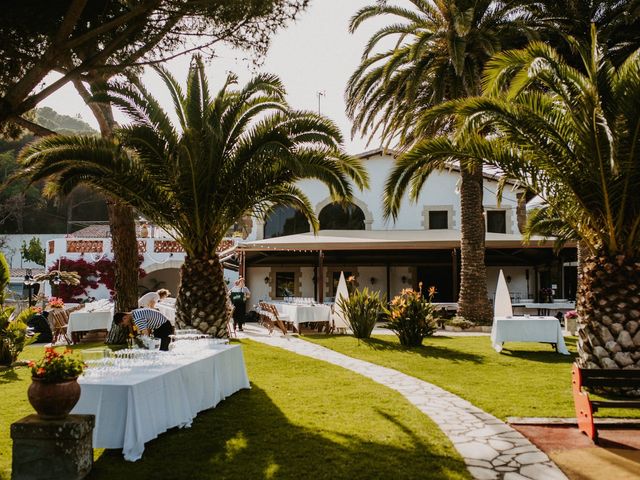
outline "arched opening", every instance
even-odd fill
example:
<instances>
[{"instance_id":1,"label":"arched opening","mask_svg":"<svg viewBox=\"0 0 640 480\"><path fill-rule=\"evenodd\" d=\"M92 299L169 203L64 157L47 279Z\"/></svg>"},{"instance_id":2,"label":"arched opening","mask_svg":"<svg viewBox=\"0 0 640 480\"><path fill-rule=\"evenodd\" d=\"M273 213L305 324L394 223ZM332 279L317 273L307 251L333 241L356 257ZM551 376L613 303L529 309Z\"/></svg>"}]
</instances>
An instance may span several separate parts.
<instances>
[{"instance_id":1,"label":"arched opening","mask_svg":"<svg viewBox=\"0 0 640 480\"><path fill-rule=\"evenodd\" d=\"M264 239L309 232L310 228L309 222L306 218L300 211L288 206L279 206L267 218L264 225Z\"/></svg>"},{"instance_id":2,"label":"arched opening","mask_svg":"<svg viewBox=\"0 0 640 480\"><path fill-rule=\"evenodd\" d=\"M352 203L345 206L335 202L326 206L321 210L319 215L320 229L323 230L365 230L365 215L361 208Z\"/></svg>"}]
</instances>

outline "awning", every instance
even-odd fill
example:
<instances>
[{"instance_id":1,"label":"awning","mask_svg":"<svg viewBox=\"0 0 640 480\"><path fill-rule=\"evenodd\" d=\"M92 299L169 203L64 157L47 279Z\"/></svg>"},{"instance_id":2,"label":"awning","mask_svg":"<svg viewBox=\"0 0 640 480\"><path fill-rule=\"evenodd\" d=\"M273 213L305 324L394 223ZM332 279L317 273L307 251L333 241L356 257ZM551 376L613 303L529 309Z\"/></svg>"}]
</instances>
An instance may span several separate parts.
<instances>
[{"instance_id":1,"label":"awning","mask_svg":"<svg viewBox=\"0 0 640 480\"><path fill-rule=\"evenodd\" d=\"M401 250L405 249L418 250L460 248L460 232L456 230L358 230L351 231L338 230L324 230L315 235L311 233L305 233L249 242L240 242L237 249L247 251L285 251L298 250L302 251L337 250ZM486 248L549 248L553 246L553 239L545 239L541 237L533 237L528 244L524 244L520 234L510 234L486 233Z\"/></svg>"}]
</instances>

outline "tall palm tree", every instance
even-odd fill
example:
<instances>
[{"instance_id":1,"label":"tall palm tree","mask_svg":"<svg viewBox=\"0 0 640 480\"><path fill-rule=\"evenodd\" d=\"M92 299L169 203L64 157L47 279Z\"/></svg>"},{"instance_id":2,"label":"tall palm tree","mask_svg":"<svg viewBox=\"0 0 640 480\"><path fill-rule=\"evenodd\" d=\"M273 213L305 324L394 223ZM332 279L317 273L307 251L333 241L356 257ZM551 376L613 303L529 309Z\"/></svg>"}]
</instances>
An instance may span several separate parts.
<instances>
[{"instance_id":1,"label":"tall palm tree","mask_svg":"<svg viewBox=\"0 0 640 480\"><path fill-rule=\"evenodd\" d=\"M302 178L314 178L323 182L337 201L347 201L352 195L351 179L361 189L367 185L368 179L359 161L344 154L340 147L342 140L339 130L330 120L313 113L293 110L286 104L284 87L276 76L262 74L256 77L241 89L232 89L236 77L230 76L218 94L211 98L202 62L196 57L189 71L186 93L165 69L156 68L172 97L177 126L139 82L113 85L106 97L130 116L134 123L117 131L114 139L57 136L48 138L27 147L20 155L25 169L22 174L34 181L49 178L49 193L66 195L83 182L119 198L148 218L172 231L187 254L181 270L181 284L176 304L176 321L179 326L189 325L219 337L225 336L229 310L223 273L216 249L228 230L245 214L265 215L278 205L298 208L316 228L318 223L308 199L295 183Z\"/></svg>"},{"instance_id":2,"label":"tall palm tree","mask_svg":"<svg viewBox=\"0 0 640 480\"><path fill-rule=\"evenodd\" d=\"M350 79L347 89L347 111L354 123L353 133L359 131L373 138L379 136L384 144L396 146L400 151L407 151L418 141L439 132L450 130L450 121L440 118L418 128L416 121L422 112L444 101L479 94L481 90L481 73L487 60L503 47L514 48L526 44L526 28L519 19L519 10L513 10L504 2L489 0L409 0L410 6L406 7L385 2L363 8L351 19L350 30L355 31L367 20L378 17L391 18L393 22L372 35L364 51L361 63ZM459 314L477 323L489 323L492 316L488 299L485 260L485 224L483 214L483 166L466 164L461 170L460 206L461 224L461 279L459 297ZM441 164L423 165L419 171L404 170L399 164L389 176L385 193L385 216L396 218L408 184L419 177L410 193L410 199L417 201L423 182ZM392 48L383 50L391 42Z\"/></svg>"},{"instance_id":3,"label":"tall palm tree","mask_svg":"<svg viewBox=\"0 0 640 480\"><path fill-rule=\"evenodd\" d=\"M640 365L640 198L637 191L640 179L640 49L632 54L617 68L609 61L593 30L590 45L576 47L583 63L581 70L570 66L554 49L543 43L532 43L523 50L503 52L488 63L485 81L486 96L447 103L427 114L435 116L457 114L461 120L457 138L442 137L423 142L400 161L407 168L419 168L420 163L460 158L474 162L480 160L500 168L511 178L520 182L542 197L548 207L540 219L550 222L562 217L564 238L577 237L586 251L580 278L578 297L580 364L590 368L621 368ZM484 137L477 133L491 128L492 135Z\"/></svg>"}]
</instances>

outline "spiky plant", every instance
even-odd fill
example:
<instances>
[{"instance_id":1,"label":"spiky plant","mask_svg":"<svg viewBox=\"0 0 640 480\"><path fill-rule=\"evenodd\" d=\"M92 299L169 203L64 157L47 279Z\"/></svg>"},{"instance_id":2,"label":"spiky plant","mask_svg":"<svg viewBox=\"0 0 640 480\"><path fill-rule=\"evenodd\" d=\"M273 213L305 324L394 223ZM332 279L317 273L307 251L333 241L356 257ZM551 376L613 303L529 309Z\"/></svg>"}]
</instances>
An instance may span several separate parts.
<instances>
[{"instance_id":1,"label":"spiky plant","mask_svg":"<svg viewBox=\"0 0 640 480\"><path fill-rule=\"evenodd\" d=\"M397 2L382 2L362 8L352 19L350 29L354 31L367 21L376 18L389 18L391 23L382 27L370 37L359 66L350 79L346 92L348 113L354 121L353 133L360 132L373 138L380 137L385 145L404 151L410 148L418 141L451 127L447 118L439 118L418 128L416 120L422 112L444 101L479 94L481 89L481 73L487 60L502 48L512 48L525 45L526 29L516 11L512 11L509 3L486 0L411 0L405 4ZM461 223L461 278L458 302L460 315L479 323L490 323L492 314L488 299L485 260L485 228L482 199L483 174L481 165L467 165L461 171L460 207ZM396 218L409 183L417 177L421 179L413 184L421 186L431 172L443 166L439 164L429 166L423 163L419 171L408 170L399 165L390 173L385 191L385 216ZM410 189L410 199L417 202L421 188Z\"/></svg>"},{"instance_id":2,"label":"spiky plant","mask_svg":"<svg viewBox=\"0 0 640 480\"><path fill-rule=\"evenodd\" d=\"M119 129L114 140L86 137L49 137L27 147L20 156L24 166L23 175L34 181L50 179L49 193L67 195L78 185L85 183L121 199L149 219L173 232L186 253L176 305L176 321L179 326L191 326L218 337L225 336L229 310L223 273L216 249L230 227L244 215L265 215L277 206L284 205L299 209L316 229L318 223L308 199L295 183L310 177L323 182L337 201L347 201L352 195L351 180L361 189L367 185L367 176L360 163L341 151L342 137L337 127L326 118L310 112L292 110L286 102L284 88L277 76L260 74L241 88L233 89L236 79L232 74L215 97L210 95L203 64L196 56L190 68L185 93L175 79L164 69L156 68L171 96L177 126L140 82L112 85L106 97L130 116L134 123Z\"/></svg>"},{"instance_id":3,"label":"spiky plant","mask_svg":"<svg viewBox=\"0 0 640 480\"><path fill-rule=\"evenodd\" d=\"M425 141L402 160L410 164L429 158L443 161L454 158L482 161L501 168L507 176L520 182L542 198L547 205L547 221L563 220L563 238L577 237L586 254L580 274L578 297L580 364L590 368L637 368L640 364L640 196L637 191L640 180L640 50L632 54L617 68L612 65L592 28L591 44L585 45L574 44L583 64L581 69L573 68L551 47L543 43L533 43L524 49L500 53L488 64L485 81L485 96L449 103L431 111L428 115L457 114L460 118L460 130L456 138L443 137ZM478 133L491 129L492 135L485 137Z\"/></svg>"}]
</instances>

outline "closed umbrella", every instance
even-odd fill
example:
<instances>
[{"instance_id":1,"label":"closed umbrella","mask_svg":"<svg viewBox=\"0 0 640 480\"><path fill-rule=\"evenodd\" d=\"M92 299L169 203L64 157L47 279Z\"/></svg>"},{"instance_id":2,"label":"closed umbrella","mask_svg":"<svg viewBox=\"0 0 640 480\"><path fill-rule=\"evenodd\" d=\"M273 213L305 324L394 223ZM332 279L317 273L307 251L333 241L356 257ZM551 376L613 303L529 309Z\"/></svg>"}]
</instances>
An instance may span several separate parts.
<instances>
[{"instance_id":1,"label":"closed umbrella","mask_svg":"<svg viewBox=\"0 0 640 480\"><path fill-rule=\"evenodd\" d=\"M344 299L345 301L349 299L349 294L345 277L342 271L340 277L336 291L335 298L335 303L333 313L333 318L334 326L337 331L344 330L345 332L348 327L348 324L345 318L344 312L340 306L340 299Z\"/></svg>"}]
</instances>

